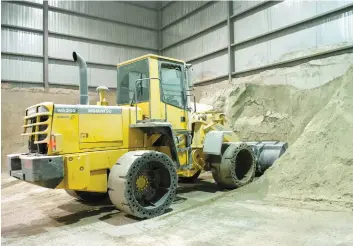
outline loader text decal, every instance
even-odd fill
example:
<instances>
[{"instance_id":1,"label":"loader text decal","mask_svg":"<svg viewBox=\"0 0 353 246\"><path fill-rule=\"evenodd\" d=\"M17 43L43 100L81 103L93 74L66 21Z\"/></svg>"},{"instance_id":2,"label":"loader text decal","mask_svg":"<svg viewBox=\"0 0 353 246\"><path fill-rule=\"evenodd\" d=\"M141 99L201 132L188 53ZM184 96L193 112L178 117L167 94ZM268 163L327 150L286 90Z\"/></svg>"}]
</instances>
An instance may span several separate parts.
<instances>
[{"instance_id":1,"label":"loader text decal","mask_svg":"<svg viewBox=\"0 0 353 246\"><path fill-rule=\"evenodd\" d=\"M77 105L79 106L53 106L55 107L55 111L53 112L60 114L77 114L75 113L84 114L121 114L121 108L112 106L108 107L100 106L83 106Z\"/></svg>"},{"instance_id":2,"label":"loader text decal","mask_svg":"<svg viewBox=\"0 0 353 246\"><path fill-rule=\"evenodd\" d=\"M55 108L55 113L61 113L68 114L77 113L77 109L75 108Z\"/></svg>"},{"instance_id":3,"label":"loader text decal","mask_svg":"<svg viewBox=\"0 0 353 246\"><path fill-rule=\"evenodd\" d=\"M88 109L88 113L99 114L111 114L112 112L112 110L110 109L102 108L104 109L91 108L93 109Z\"/></svg>"}]
</instances>

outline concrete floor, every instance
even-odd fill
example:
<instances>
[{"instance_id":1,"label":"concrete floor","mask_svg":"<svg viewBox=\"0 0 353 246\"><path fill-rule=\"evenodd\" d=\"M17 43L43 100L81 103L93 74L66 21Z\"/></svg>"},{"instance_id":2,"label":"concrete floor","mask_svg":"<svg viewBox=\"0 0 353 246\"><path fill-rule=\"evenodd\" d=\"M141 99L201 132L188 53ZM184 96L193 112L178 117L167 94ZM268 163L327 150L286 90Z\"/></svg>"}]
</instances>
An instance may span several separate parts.
<instances>
[{"instance_id":1,"label":"concrete floor","mask_svg":"<svg viewBox=\"0 0 353 246\"><path fill-rule=\"evenodd\" d=\"M24 183L2 174L2 232L1 239L3 245L157 245L309 245L353 245L353 212L340 210L320 204L313 205L294 202L256 199L241 193L245 191L219 191L213 183L210 174L205 174L197 184L182 185L179 189L177 198L173 205L171 211L160 217L143 221L136 220L121 213L110 204L92 205L85 205L67 195L63 190L49 190Z\"/></svg>"}]
</instances>

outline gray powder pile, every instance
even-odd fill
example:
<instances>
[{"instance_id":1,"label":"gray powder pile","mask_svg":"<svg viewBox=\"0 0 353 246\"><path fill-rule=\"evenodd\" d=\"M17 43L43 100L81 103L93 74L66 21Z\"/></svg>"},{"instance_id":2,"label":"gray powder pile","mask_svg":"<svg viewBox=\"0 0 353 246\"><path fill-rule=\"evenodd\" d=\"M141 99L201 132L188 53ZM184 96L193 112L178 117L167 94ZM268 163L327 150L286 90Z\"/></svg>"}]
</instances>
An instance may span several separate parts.
<instances>
[{"instance_id":1,"label":"gray powder pile","mask_svg":"<svg viewBox=\"0 0 353 246\"><path fill-rule=\"evenodd\" d=\"M338 78L318 88L307 90L301 90L292 86L280 85L267 86L252 84L247 84L235 85L220 95L214 97L211 105L215 105L217 110L225 112L229 123L242 140L246 141L265 140L276 140L287 141L291 144L298 138L312 118L316 114L328 103L335 92L341 86L342 80Z\"/></svg>"},{"instance_id":2,"label":"gray powder pile","mask_svg":"<svg viewBox=\"0 0 353 246\"><path fill-rule=\"evenodd\" d=\"M212 105L216 105L217 109L226 112L229 122L242 139L251 141L260 140L281 140L290 142L288 150L271 168L266 171L264 175L244 189L255 191L261 196L272 196L297 200L320 200L349 204L353 204L353 67L346 74L331 81L322 86L312 89L300 90L290 86L267 86L250 84L234 85L230 89L215 96Z\"/></svg>"},{"instance_id":3,"label":"gray powder pile","mask_svg":"<svg viewBox=\"0 0 353 246\"><path fill-rule=\"evenodd\" d=\"M349 202L353 202L353 69L350 69L345 75L339 78L341 85L334 94L330 100L310 121L298 139L290 147L287 151L265 174L259 181L261 184L261 179L268 182L268 192L277 196L290 198Z\"/></svg>"}]
</instances>

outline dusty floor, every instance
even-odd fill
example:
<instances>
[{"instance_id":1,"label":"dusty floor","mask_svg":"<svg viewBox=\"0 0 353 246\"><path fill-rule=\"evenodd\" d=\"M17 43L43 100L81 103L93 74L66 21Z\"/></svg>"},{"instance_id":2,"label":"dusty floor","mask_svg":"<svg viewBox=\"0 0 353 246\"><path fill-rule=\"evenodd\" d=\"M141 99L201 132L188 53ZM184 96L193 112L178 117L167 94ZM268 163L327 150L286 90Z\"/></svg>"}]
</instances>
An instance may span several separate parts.
<instances>
[{"instance_id":1,"label":"dusty floor","mask_svg":"<svg viewBox=\"0 0 353 246\"><path fill-rule=\"evenodd\" d=\"M302 245L353 245L353 211L344 211L331 206L316 204L306 204L302 202L265 200L258 195L239 191L220 191L215 187L209 174L205 174L197 183L193 184L182 185L178 190L178 196L172 207L172 211L158 218L142 221L138 221L121 213L110 204L96 205L85 205L68 196L65 192L58 190L49 190L24 183L2 174L2 233L1 237L3 245L149 245Z\"/></svg>"}]
</instances>

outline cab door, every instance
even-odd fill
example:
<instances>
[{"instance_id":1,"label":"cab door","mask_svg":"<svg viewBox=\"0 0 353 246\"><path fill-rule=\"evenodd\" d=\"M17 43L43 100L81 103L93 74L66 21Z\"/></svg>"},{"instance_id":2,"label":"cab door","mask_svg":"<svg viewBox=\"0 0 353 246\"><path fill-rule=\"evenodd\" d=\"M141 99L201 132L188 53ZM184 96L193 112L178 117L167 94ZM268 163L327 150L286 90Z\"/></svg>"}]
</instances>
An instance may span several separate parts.
<instances>
[{"instance_id":1,"label":"cab door","mask_svg":"<svg viewBox=\"0 0 353 246\"><path fill-rule=\"evenodd\" d=\"M173 63L167 61L159 60L159 70L161 97L161 101L166 110L162 110L163 112L165 111L167 122L171 123L174 131L183 130L187 130L187 123L188 119L187 108L186 88L183 68L183 64Z\"/></svg>"},{"instance_id":2,"label":"cab door","mask_svg":"<svg viewBox=\"0 0 353 246\"><path fill-rule=\"evenodd\" d=\"M150 83L148 79L150 77L149 70L149 60L146 58L128 64L119 66L117 72L118 83L117 84L117 105L126 106L136 106L142 110L143 118L150 117L150 92Z\"/></svg>"}]
</instances>

